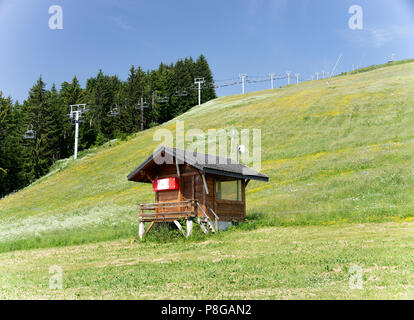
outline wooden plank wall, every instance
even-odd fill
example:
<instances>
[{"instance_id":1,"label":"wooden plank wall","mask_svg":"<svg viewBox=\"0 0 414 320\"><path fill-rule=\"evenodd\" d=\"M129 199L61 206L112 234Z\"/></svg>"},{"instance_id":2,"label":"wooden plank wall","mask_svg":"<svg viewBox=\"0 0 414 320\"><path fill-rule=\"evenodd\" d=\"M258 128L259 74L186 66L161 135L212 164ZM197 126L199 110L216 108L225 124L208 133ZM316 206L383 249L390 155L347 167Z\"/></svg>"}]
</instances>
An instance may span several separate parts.
<instances>
[{"instance_id":1,"label":"wooden plank wall","mask_svg":"<svg viewBox=\"0 0 414 320\"><path fill-rule=\"evenodd\" d=\"M220 222L221 221L244 220L246 216L246 212L245 210L246 206L245 195L245 183L242 179L241 188L242 188L241 193L242 197L242 201L238 201L226 200L217 199L215 193L215 177L214 180L214 193L215 203L213 208L216 213L220 218Z\"/></svg>"},{"instance_id":2,"label":"wooden plank wall","mask_svg":"<svg viewBox=\"0 0 414 320\"><path fill-rule=\"evenodd\" d=\"M206 180L209 192L209 194L206 194L203 182L202 177L196 181L195 176L199 176L199 172L194 168L186 164L180 166L180 189L167 191L156 192L155 199L156 202L168 202L195 199L199 201L203 209L211 219L215 218L205 205L206 201L210 205L219 217L221 221L244 220L245 216L246 203L245 196L245 181L242 179L242 201L233 201L216 199L216 190L215 183L216 177L213 175L206 175ZM159 166L161 167L155 174L158 179L170 177L178 177L175 164ZM201 211L198 215L202 216ZM174 211L174 208L168 210Z\"/></svg>"}]
</instances>

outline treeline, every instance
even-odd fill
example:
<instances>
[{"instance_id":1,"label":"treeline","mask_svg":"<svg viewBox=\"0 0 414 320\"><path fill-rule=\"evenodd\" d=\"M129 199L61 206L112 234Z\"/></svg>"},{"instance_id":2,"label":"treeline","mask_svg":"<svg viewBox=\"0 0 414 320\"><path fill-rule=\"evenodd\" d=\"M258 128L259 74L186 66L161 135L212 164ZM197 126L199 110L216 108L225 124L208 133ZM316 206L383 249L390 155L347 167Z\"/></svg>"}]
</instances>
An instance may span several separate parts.
<instances>
[{"instance_id":1,"label":"treeline","mask_svg":"<svg viewBox=\"0 0 414 320\"><path fill-rule=\"evenodd\" d=\"M72 156L74 145L74 127L69 116L71 104L86 104L88 111L82 115L79 132L79 150L100 145L114 138L124 138L130 134L167 121L186 111L198 103L198 93L194 85L194 79L201 77L206 80L202 93L202 103L216 97L215 89L209 85L213 83L212 73L205 57L201 55L195 62L191 57L169 65L161 63L156 70L145 71L138 67L131 66L127 80L122 82L117 76L106 75L100 70L96 76L87 80L85 88L81 87L76 76L69 82L63 82L59 89L53 84L49 91L41 76L30 90L27 99L21 104L3 96L0 90L0 197L20 189L46 174L55 161ZM145 108L141 109L141 102Z\"/></svg>"}]
</instances>

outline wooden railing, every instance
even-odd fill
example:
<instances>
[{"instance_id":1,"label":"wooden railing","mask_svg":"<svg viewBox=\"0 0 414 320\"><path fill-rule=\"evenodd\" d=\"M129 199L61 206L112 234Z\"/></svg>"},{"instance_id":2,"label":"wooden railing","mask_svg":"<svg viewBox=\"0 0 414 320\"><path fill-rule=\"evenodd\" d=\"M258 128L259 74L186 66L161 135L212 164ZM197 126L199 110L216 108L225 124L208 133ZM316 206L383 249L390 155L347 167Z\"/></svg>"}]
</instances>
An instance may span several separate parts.
<instances>
[{"instance_id":1,"label":"wooden railing","mask_svg":"<svg viewBox=\"0 0 414 320\"><path fill-rule=\"evenodd\" d=\"M211 218L207 214L201 205L197 200L189 200L185 201L166 202L154 203L140 203L139 206L141 212L139 215L139 222L172 222L183 218L185 219L197 217L199 209L205 222L211 225L215 232L218 232L218 225L219 217L206 202L206 208L211 212L214 217L215 226L213 228ZM145 211L153 211L149 213Z\"/></svg>"},{"instance_id":2,"label":"wooden railing","mask_svg":"<svg viewBox=\"0 0 414 320\"><path fill-rule=\"evenodd\" d=\"M174 221L178 219L184 218L197 217L197 202L194 200L188 200L186 201L167 202L153 203L140 203L139 206L141 212L138 219L142 222L152 221L159 222L169 222ZM155 211L150 214L144 211Z\"/></svg>"},{"instance_id":3,"label":"wooden railing","mask_svg":"<svg viewBox=\"0 0 414 320\"><path fill-rule=\"evenodd\" d=\"M214 216L215 218L215 228L217 234L218 231L218 223L220 218L219 217L210 206L206 201L206 206Z\"/></svg>"}]
</instances>

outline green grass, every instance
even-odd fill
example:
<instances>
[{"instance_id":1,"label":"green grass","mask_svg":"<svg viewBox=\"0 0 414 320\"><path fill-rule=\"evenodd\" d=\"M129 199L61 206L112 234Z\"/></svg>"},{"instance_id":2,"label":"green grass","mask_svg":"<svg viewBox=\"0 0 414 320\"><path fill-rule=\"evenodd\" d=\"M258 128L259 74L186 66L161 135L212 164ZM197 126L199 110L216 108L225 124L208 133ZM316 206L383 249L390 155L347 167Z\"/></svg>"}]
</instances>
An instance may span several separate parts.
<instances>
[{"instance_id":1,"label":"green grass","mask_svg":"<svg viewBox=\"0 0 414 320\"><path fill-rule=\"evenodd\" d=\"M262 172L270 176L270 183L251 182L247 189L247 210L250 221L244 228L256 228L278 226L324 225L369 222L401 221L414 215L414 174L413 169L414 141L414 62L404 62L367 72L333 78L329 88L324 80L292 85L279 89L219 98L192 109L178 118L185 122L186 129L198 128L206 131L212 128L258 128L262 130ZM159 127L135 134L124 141L111 141L101 147L82 152L78 160L68 159L57 162L49 174L25 189L0 200L0 252L45 247L54 247L117 239L128 239L136 236L137 203L154 200L150 185L128 182L126 176L150 154L158 143L152 140L155 130L161 127L175 130L175 119Z\"/></svg>"},{"instance_id":2,"label":"green grass","mask_svg":"<svg viewBox=\"0 0 414 320\"><path fill-rule=\"evenodd\" d=\"M385 64L373 65L366 67L360 68L348 73L349 72L342 73L338 76L342 76L348 74L355 74L372 71L375 70L392 66L414 62L414 59L409 59L405 60L401 60L397 61L389 62Z\"/></svg>"},{"instance_id":3,"label":"green grass","mask_svg":"<svg viewBox=\"0 0 414 320\"><path fill-rule=\"evenodd\" d=\"M353 224L328 226L274 227L251 230L235 230L221 233L203 241L186 241L182 239L172 243L133 242L129 240L120 240L75 246L0 253L0 299L218 299L414 299L414 256L412 236L414 232L414 223L407 223ZM62 271L62 289L49 289L49 278L54 275L49 273L50 266L59 266ZM355 264L361 271L362 287L349 287L357 273L350 272Z\"/></svg>"}]
</instances>

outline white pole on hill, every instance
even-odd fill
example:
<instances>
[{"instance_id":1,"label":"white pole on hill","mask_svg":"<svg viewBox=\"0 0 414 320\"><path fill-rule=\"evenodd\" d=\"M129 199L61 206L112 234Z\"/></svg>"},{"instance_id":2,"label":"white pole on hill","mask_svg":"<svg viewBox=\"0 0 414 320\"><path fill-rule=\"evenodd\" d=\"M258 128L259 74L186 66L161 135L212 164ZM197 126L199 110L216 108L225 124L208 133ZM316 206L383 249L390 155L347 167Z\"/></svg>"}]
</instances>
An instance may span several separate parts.
<instances>
[{"instance_id":1,"label":"white pole on hill","mask_svg":"<svg viewBox=\"0 0 414 320\"><path fill-rule=\"evenodd\" d=\"M247 74L240 74L239 76L242 82L242 94L245 94L245 80L247 76Z\"/></svg>"},{"instance_id":2,"label":"white pole on hill","mask_svg":"<svg viewBox=\"0 0 414 320\"><path fill-rule=\"evenodd\" d=\"M201 83L202 85L205 81L204 78L196 78L194 83L198 85L198 105L201 105Z\"/></svg>"},{"instance_id":3,"label":"white pole on hill","mask_svg":"<svg viewBox=\"0 0 414 320\"><path fill-rule=\"evenodd\" d=\"M75 111L75 136L74 153L74 157L75 161L77 159L78 149L78 143L79 125L79 111Z\"/></svg>"},{"instance_id":4,"label":"white pole on hill","mask_svg":"<svg viewBox=\"0 0 414 320\"><path fill-rule=\"evenodd\" d=\"M141 121L141 125L140 123L141 129L142 132L144 129L144 109L147 108L148 108L148 104L145 102L144 104L144 99L142 96L140 99Z\"/></svg>"},{"instance_id":5,"label":"white pole on hill","mask_svg":"<svg viewBox=\"0 0 414 320\"><path fill-rule=\"evenodd\" d=\"M275 73L270 73L269 76L270 76L271 84L271 89L274 89L274 79Z\"/></svg>"},{"instance_id":6,"label":"white pole on hill","mask_svg":"<svg viewBox=\"0 0 414 320\"><path fill-rule=\"evenodd\" d=\"M291 71L287 71L286 74L287 72L288 80L288 86L290 83L290 77Z\"/></svg>"},{"instance_id":7,"label":"white pole on hill","mask_svg":"<svg viewBox=\"0 0 414 320\"><path fill-rule=\"evenodd\" d=\"M75 125L75 133L74 154L74 158L76 161L78 153L78 148L79 128L80 118L82 115L82 113L88 112L87 107L86 109L86 104L77 104L75 105L70 105L70 109L69 118L72 119Z\"/></svg>"}]
</instances>

